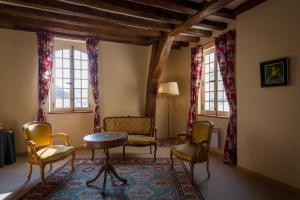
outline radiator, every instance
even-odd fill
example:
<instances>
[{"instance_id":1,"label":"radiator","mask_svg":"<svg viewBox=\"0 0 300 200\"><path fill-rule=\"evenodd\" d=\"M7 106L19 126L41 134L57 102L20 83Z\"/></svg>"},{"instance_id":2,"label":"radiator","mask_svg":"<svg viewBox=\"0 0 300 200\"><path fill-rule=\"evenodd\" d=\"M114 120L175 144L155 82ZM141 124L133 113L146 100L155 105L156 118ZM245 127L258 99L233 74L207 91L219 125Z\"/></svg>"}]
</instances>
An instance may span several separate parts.
<instances>
[{"instance_id":1,"label":"radiator","mask_svg":"<svg viewBox=\"0 0 300 200\"><path fill-rule=\"evenodd\" d=\"M211 138L210 147L215 149L219 149L220 147L220 129L221 128L214 126Z\"/></svg>"}]
</instances>

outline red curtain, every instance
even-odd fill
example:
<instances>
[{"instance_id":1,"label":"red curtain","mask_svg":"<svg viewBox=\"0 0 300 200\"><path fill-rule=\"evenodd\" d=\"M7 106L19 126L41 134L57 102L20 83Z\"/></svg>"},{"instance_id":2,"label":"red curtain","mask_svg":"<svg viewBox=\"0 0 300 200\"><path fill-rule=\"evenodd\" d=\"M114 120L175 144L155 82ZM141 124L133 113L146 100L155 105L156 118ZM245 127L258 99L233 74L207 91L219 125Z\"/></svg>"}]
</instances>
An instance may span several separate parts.
<instances>
[{"instance_id":1,"label":"red curtain","mask_svg":"<svg viewBox=\"0 0 300 200\"><path fill-rule=\"evenodd\" d=\"M92 88L92 92L94 100L95 105L94 116L94 131L96 132L100 132L100 122L101 124L100 117L100 106L99 108L100 99L98 85L99 82L98 77L98 55L97 48L98 40L94 38L88 38L86 42L88 56L89 68L89 81L90 85Z\"/></svg>"},{"instance_id":2,"label":"red curtain","mask_svg":"<svg viewBox=\"0 0 300 200\"><path fill-rule=\"evenodd\" d=\"M51 80L52 75L53 57L53 44L54 38L52 34L45 32L39 32L37 33L38 41L38 80L39 102L39 107L37 120L40 121L46 121L46 118L44 110L44 106L48 97Z\"/></svg>"},{"instance_id":3,"label":"red curtain","mask_svg":"<svg viewBox=\"0 0 300 200\"><path fill-rule=\"evenodd\" d=\"M188 139L191 143L192 139L192 124L196 119L197 115L198 101L198 95L200 84L202 67L203 57L203 48L202 46L198 46L191 49L191 72L190 93L190 105L188 117L188 124L187 129Z\"/></svg>"},{"instance_id":4,"label":"red curtain","mask_svg":"<svg viewBox=\"0 0 300 200\"><path fill-rule=\"evenodd\" d=\"M227 133L224 150L224 163L235 164L237 163L237 103L235 81L234 65L235 63L235 31L230 31L215 39L216 52L221 74L223 81L224 86L230 109L230 118L228 126Z\"/></svg>"}]
</instances>

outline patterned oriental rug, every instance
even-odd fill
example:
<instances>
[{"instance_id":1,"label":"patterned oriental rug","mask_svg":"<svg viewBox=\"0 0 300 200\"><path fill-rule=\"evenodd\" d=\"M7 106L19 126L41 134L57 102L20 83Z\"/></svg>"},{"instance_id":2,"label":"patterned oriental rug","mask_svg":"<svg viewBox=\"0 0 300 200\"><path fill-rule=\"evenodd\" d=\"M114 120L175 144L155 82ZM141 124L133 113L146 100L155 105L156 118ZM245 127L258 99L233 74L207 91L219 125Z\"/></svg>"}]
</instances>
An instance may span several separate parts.
<instances>
[{"instance_id":1,"label":"patterned oriental rug","mask_svg":"<svg viewBox=\"0 0 300 200\"><path fill-rule=\"evenodd\" d=\"M115 177L108 175L106 187L106 195L104 199L111 200L127 200L131 199L138 200L148 200L152 199L159 200L197 200L195 199L205 200L198 187L191 184L189 172L182 161L174 159L174 170L170 170L169 164L170 160L166 158L159 158L156 162L152 162L152 159L143 158L141 159L127 159L125 163L120 159L112 159L110 163L114 166L120 176L128 180L128 185L118 181ZM103 199L100 188L102 188L103 178L103 174L87 188L86 181L95 177L104 161L103 159L97 159L93 161L89 159L76 159L74 163L75 167L75 171L71 171L70 163L65 164L47 177L44 188L38 184L18 199L23 200L97 200Z\"/></svg>"}]
</instances>

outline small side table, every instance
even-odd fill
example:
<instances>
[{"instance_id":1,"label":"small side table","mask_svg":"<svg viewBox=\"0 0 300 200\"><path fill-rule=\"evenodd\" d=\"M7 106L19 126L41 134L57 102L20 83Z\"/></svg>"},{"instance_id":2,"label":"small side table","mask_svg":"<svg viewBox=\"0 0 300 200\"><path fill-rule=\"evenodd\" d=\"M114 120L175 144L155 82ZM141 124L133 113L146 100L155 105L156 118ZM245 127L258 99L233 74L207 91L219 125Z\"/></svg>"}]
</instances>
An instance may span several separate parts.
<instances>
[{"instance_id":1,"label":"small side table","mask_svg":"<svg viewBox=\"0 0 300 200\"><path fill-rule=\"evenodd\" d=\"M87 147L95 149L104 149L106 158L104 164L100 169L97 175L91 180L86 183L88 187L90 185L89 184L97 180L104 171L104 180L101 193L104 197L105 195L106 178L108 173L109 173L113 175L119 180L124 183L127 183L127 180L119 176L114 168L110 163L109 165L109 148L111 148L121 146L127 143L128 137L129 136L125 133L119 132L104 132L100 133L97 133L88 135L84 137L84 141Z\"/></svg>"},{"instance_id":2,"label":"small side table","mask_svg":"<svg viewBox=\"0 0 300 200\"><path fill-rule=\"evenodd\" d=\"M1 130L0 131L0 167L3 167L4 165L13 164L15 161L16 163L15 145L14 134L13 130L3 129Z\"/></svg>"}]
</instances>

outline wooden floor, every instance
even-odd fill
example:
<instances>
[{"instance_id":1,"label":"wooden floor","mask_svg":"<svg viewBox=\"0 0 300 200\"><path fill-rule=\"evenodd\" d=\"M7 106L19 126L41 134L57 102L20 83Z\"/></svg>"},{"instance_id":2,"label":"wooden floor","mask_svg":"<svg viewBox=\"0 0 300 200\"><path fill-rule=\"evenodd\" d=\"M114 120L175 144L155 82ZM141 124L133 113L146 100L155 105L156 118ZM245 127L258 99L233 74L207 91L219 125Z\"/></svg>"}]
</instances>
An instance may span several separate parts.
<instances>
[{"instance_id":1,"label":"wooden floor","mask_svg":"<svg viewBox=\"0 0 300 200\"><path fill-rule=\"evenodd\" d=\"M264 181L243 173L237 170L233 166L224 165L220 159L212 156L211 159L211 179L208 180L204 164L197 164L195 170L195 181L207 200L285 200L299 200L300 196L292 192L279 187L270 183ZM30 182L26 183L26 178L28 171L28 165L26 161L26 157L18 157L15 164L6 166L0 169L0 199L15 199L23 193L39 182L39 170L36 166L33 170L33 175ZM128 147L127 152L127 157L153 157L149 152L149 148L142 148ZM158 147L158 157L169 157L169 151L168 147ZM83 149L76 152L76 157L90 157L91 153L90 150ZM122 148L116 148L111 150L111 157L121 157ZM54 169L55 169L62 165L66 160L54 164ZM103 157L102 151L96 151L96 157Z\"/></svg>"}]
</instances>

